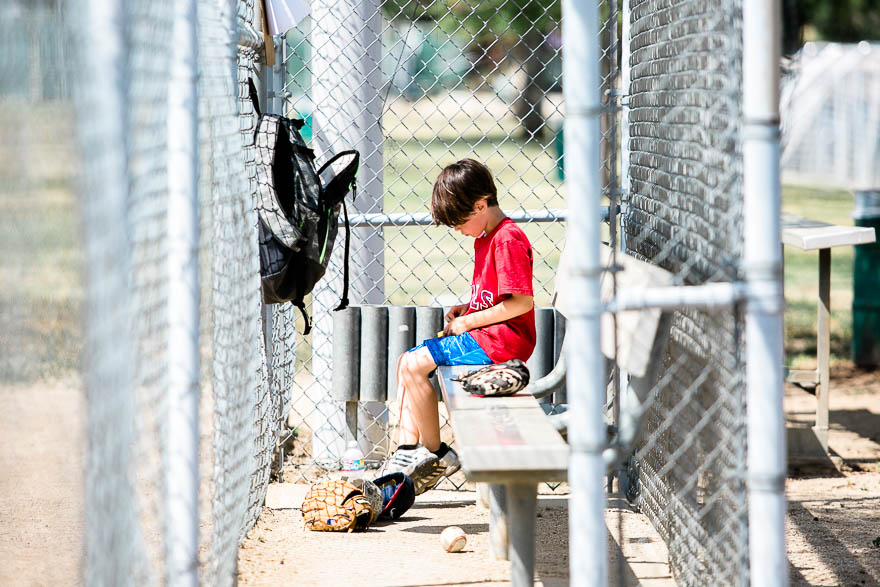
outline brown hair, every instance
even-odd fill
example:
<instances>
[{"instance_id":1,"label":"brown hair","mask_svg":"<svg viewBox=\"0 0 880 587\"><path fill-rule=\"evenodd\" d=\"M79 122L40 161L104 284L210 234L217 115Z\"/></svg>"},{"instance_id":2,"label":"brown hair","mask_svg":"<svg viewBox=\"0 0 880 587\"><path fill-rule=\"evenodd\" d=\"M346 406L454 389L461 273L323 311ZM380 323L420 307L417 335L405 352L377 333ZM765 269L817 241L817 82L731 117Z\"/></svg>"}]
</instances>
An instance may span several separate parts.
<instances>
[{"instance_id":1,"label":"brown hair","mask_svg":"<svg viewBox=\"0 0 880 587\"><path fill-rule=\"evenodd\" d=\"M463 159L444 168L439 175L433 187L431 202L431 211L435 224L441 224L452 227L463 223L472 214L475 204L480 200L485 198L489 206L498 206L497 191L491 172L486 166L472 159Z\"/></svg>"}]
</instances>

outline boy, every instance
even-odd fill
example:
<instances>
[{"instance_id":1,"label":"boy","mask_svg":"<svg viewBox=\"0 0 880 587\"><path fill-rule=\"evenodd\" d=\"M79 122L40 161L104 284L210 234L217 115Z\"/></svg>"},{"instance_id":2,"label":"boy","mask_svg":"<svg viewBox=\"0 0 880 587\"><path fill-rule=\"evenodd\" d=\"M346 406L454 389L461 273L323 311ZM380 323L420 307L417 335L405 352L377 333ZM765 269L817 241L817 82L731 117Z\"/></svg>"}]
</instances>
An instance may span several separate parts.
<instances>
[{"instance_id":1,"label":"boy","mask_svg":"<svg viewBox=\"0 0 880 587\"><path fill-rule=\"evenodd\" d=\"M534 318L532 278L533 265L532 248L524 232L507 217L498 205L496 188L491 173L486 166L471 159L463 159L443 169L433 186L431 208L435 224L444 224L464 235L475 238L475 260L470 302L453 307L445 316L446 323L442 337L430 339L400 356L397 370L400 404L400 422L399 445L386 466L386 472L401 471L413 478L417 495L436 486L443 477L451 475L461 467L455 450L440 441L438 407L435 392L429 380L430 375L439 365L490 364L517 358L525 362L534 350L536 336Z\"/></svg>"}]
</instances>

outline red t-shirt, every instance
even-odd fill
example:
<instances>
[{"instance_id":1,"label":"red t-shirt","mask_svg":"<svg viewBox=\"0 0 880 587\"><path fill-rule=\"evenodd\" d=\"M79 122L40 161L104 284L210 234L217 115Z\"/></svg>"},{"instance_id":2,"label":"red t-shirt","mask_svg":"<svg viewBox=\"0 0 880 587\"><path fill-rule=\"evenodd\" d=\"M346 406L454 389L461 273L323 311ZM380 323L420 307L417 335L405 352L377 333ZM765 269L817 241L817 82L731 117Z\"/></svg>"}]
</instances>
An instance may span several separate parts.
<instances>
[{"instance_id":1,"label":"red t-shirt","mask_svg":"<svg viewBox=\"0 0 880 587\"><path fill-rule=\"evenodd\" d=\"M475 260L471 297L467 314L494 306L512 294L533 295L533 255L530 243L524 232L510 218L505 218L488 234L474 240ZM497 363L516 358L526 362L534 350L536 338L534 308L527 312L503 322L486 326L469 331L475 340L491 359Z\"/></svg>"}]
</instances>

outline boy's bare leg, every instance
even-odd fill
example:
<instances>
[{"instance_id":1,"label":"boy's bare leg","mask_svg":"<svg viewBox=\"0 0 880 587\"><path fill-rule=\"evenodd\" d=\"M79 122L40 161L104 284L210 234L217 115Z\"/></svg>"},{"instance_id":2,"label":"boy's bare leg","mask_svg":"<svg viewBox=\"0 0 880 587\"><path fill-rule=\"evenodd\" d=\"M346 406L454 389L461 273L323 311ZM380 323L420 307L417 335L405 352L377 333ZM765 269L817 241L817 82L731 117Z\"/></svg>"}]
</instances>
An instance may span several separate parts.
<instances>
[{"instance_id":1,"label":"boy's bare leg","mask_svg":"<svg viewBox=\"0 0 880 587\"><path fill-rule=\"evenodd\" d=\"M399 444L413 444L420 443L432 452L438 450L440 446L439 417L436 393L428 378L428 374L437 367L428 349L423 347L415 351L404 353L398 361L398 381L399 385L398 396L403 398L400 408L400 421Z\"/></svg>"}]
</instances>

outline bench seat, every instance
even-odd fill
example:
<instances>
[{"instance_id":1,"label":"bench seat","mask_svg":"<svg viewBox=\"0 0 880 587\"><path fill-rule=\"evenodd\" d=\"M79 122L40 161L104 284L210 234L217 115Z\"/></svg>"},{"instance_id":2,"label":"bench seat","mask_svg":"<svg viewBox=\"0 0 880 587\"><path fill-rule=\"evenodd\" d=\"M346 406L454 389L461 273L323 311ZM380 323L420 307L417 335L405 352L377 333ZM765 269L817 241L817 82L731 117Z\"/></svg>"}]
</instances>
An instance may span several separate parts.
<instances>
[{"instance_id":1,"label":"bench seat","mask_svg":"<svg viewBox=\"0 0 880 587\"><path fill-rule=\"evenodd\" d=\"M567 479L569 446L549 421L537 400L527 392L499 398L483 398L470 396L454 378L481 366L438 367L438 378L442 395L455 433L455 442L465 474L470 481L487 483L489 488L490 530L489 535L491 552L496 558L510 560L512 586L533 585L535 554L535 527L538 483L546 481L563 481Z\"/></svg>"},{"instance_id":2,"label":"bench seat","mask_svg":"<svg viewBox=\"0 0 880 587\"><path fill-rule=\"evenodd\" d=\"M479 398L471 395L452 379L480 366L440 367L439 374L441 391L455 431L456 443L466 475L471 481L497 483L514 479L534 482L567 480L569 446L550 422L538 402L531 394L521 393L501 398Z\"/></svg>"},{"instance_id":3,"label":"bench seat","mask_svg":"<svg viewBox=\"0 0 880 587\"><path fill-rule=\"evenodd\" d=\"M829 249L833 247L875 243L874 229L870 227L835 225L815 220L805 218L789 213L782 213L781 218L781 226L782 230L781 239L783 244L796 247L802 250L814 250Z\"/></svg>"}]
</instances>

